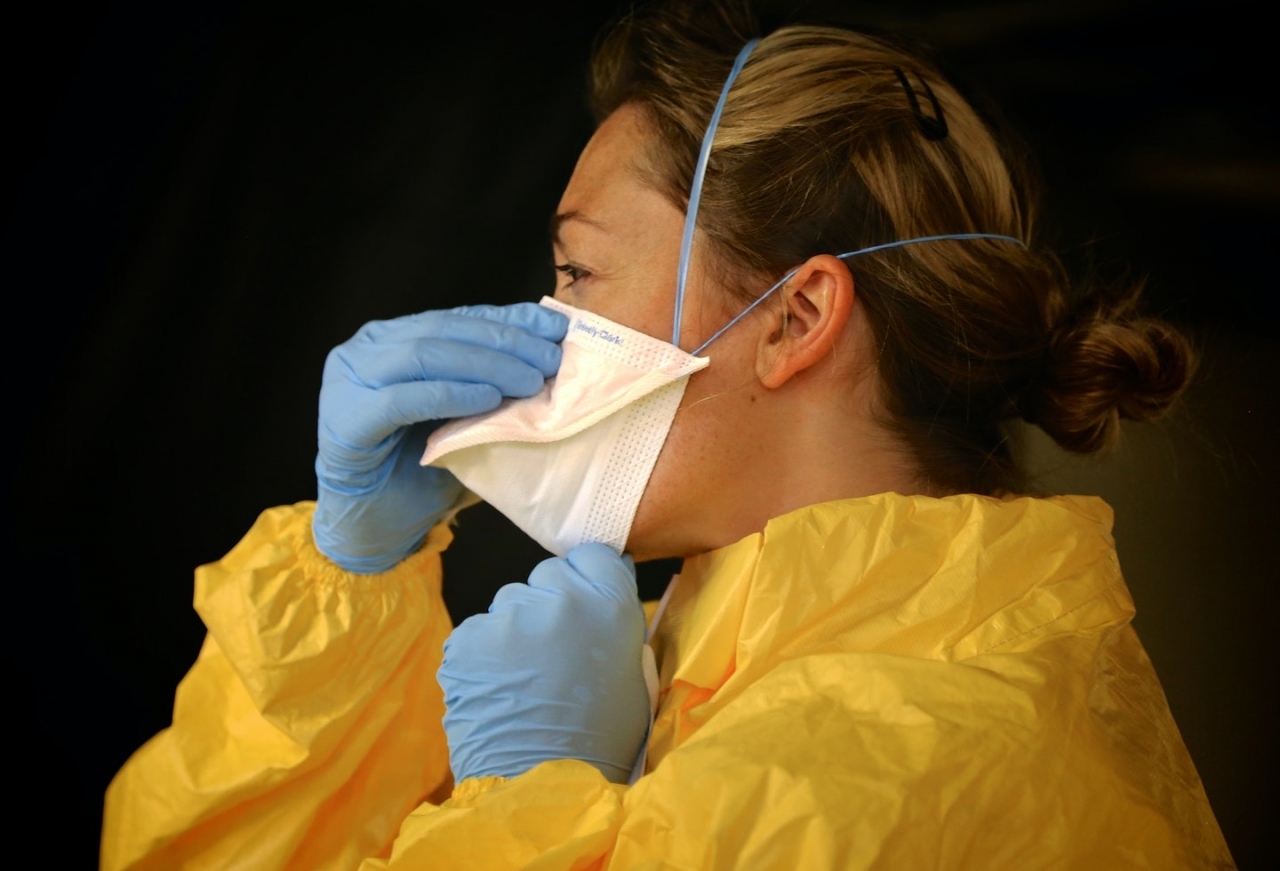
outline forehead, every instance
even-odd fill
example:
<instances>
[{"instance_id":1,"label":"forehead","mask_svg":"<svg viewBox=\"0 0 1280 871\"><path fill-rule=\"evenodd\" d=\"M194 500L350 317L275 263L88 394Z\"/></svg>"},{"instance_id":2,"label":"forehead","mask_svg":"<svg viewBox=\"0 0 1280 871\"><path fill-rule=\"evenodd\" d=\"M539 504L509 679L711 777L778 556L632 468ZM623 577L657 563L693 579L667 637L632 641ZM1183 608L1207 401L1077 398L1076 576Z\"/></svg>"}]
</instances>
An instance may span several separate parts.
<instances>
[{"instance_id":1,"label":"forehead","mask_svg":"<svg viewBox=\"0 0 1280 871\"><path fill-rule=\"evenodd\" d=\"M580 156L557 210L561 213L576 213L621 229L642 227L655 211L676 210L642 178L643 168L647 165L646 150L653 140L641 110L625 104L607 118L599 127Z\"/></svg>"}]
</instances>

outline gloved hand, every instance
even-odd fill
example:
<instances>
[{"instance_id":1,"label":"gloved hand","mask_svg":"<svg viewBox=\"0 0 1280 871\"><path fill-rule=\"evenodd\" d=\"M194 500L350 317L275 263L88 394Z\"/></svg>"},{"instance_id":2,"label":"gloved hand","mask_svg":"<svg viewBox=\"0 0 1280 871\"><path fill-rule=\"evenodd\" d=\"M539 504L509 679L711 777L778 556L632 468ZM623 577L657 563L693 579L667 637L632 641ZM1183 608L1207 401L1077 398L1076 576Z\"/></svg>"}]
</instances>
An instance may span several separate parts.
<instances>
[{"instance_id":1,"label":"gloved hand","mask_svg":"<svg viewBox=\"0 0 1280 871\"><path fill-rule=\"evenodd\" d=\"M534 396L559 367L567 320L563 314L533 303L508 306L469 306L446 311L432 311L364 325L351 339L331 351L326 360L320 395L316 470L319 494L313 521L313 536L319 550L349 572L374 573L388 570L415 550L462 493L462 485L446 470L418 465L429 431L443 419L483 413L497 407L503 397Z\"/></svg>"},{"instance_id":2,"label":"gloved hand","mask_svg":"<svg viewBox=\"0 0 1280 871\"><path fill-rule=\"evenodd\" d=\"M513 777L549 759L578 759L597 767L611 782L626 783L647 732L650 710L642 665L645 623L636 585L634 563L603 544L583 544L564 556L539 563L526 584L510 584L500 589L487 613L468 618L448 637L437 678L444 692L446 711L443 719L455 781L489 775Z\"/></svg>"}]
</instances>

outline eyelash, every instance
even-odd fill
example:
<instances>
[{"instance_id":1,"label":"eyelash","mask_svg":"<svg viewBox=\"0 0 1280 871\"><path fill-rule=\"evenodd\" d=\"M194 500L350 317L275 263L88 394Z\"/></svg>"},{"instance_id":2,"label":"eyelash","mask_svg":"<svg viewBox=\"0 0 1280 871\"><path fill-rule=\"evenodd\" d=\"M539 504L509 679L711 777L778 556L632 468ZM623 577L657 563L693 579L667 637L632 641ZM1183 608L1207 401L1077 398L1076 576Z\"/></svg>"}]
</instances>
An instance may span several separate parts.
<instances>
[{"instance_id":1,"label":"eyelash","mask_svg":"<svg viewBox=\"0 0 1280 871\"><path fill-rule=\"evenodd\" d=\"M569 278L569 286L575 285L578 281L590 275L588 271L572 263L566 263L564 264L553 264L556 271L564 275Z\"/></svg>"}]
</instances>

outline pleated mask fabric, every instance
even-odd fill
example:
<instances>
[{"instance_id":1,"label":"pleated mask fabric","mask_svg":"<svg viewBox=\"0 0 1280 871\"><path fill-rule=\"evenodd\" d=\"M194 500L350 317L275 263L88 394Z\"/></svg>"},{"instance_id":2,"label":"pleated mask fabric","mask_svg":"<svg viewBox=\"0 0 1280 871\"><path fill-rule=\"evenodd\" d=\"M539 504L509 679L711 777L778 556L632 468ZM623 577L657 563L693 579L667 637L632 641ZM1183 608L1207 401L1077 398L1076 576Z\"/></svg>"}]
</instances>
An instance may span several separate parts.
<instances>
[{"instance_id":1,"label":"pleated mask fabric","mask_svg":"<svg viewBox=\"0 0 1280 871\"><path fill-rule=\"evenodd\" d=\"M561 557L582 542L603 542L622 553L639 503L682 398L689 376L710 364L709 358L693 356L671 344L544 296L540 304L563 313L570 318L560 369L539 394L526 399L506 400L493 412L450 422L431 434L422 462L449 470L475 495L488 502L549 551Z\"/></svg>"}]
</instances>

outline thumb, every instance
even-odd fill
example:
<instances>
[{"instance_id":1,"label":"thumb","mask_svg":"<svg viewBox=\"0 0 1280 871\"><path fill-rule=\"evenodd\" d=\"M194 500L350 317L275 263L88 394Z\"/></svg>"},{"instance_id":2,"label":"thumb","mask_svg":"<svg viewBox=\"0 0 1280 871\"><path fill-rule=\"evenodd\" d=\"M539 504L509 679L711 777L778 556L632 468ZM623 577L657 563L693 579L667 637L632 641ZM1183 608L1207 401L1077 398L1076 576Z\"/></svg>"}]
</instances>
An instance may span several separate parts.
<instances>
[{"instance_id":1,"label":"thumb","mask_svg":"<svg viewBox=\"0 0 1280 871\"><path fill-rule=\"evenodd\" d=\"M596 589L618 602L638 602L638 592L634 560L628 555L621 555L604 543L587 543L575 547L566 555L566 559L572 567Z\"/></svg>"}]
</instances>

